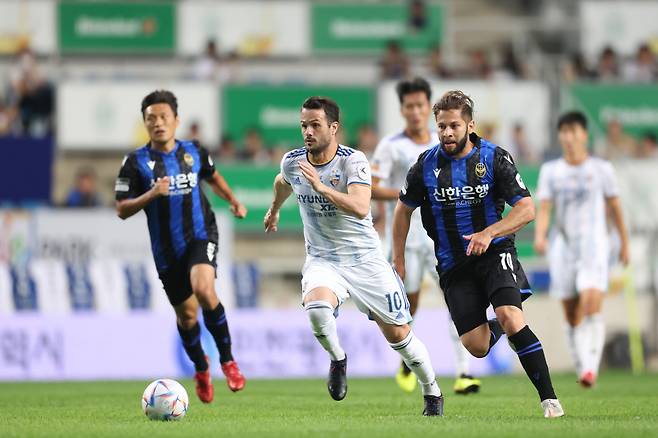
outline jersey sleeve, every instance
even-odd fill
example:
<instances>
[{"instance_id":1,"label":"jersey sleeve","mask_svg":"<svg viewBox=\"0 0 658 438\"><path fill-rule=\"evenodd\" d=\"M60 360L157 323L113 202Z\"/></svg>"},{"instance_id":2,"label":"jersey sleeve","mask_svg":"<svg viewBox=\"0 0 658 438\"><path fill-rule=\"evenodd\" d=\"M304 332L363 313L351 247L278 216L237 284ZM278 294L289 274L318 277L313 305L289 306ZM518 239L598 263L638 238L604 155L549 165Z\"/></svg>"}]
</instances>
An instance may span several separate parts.
<instances>
[{"instance_id":1,"label":"jersey sleeve","mask_svg":"<svg viewBox=\"0 0 658 438\"><path fill-rule=\"evenodd\" d=\"M538 183L536 195L539 200L546 201L552 200L554 198L554 194L550 182L550 175L551 165L547 163L541 166L538 179Z\"/></svg>"},{"instance_id":2,"label":"jersey sleeve","mask_svg":"<svg viewBox=\"0 0 658 438\"><path fill-rule=\"evenodd\" d=\"M346 159L346 177L347 185L354 184L362 184L370 186L372 181L370 165L367 159L363 153L359 151L356 151Z\"/></svg>"},{"instance_id":3,"label":"jersey sleeve","mask_svg":"<svg viewBox=\"0 0 658 438\"><path fill-rule=\"evenodd\" d=\"M418 208L425 200L425 192L426 194L423 175L423 164L425 156L425 152L423 152L415 164L410 169L407 174L404 187L401 190L399 196L400 201L411 208Z\"/></svg>"},{"instance_id":4,"label":"jersey sleeve","mask_svg":"<svg viewBox=\"0 0 658 438\"><path fill-rule=\"evenodd\" d=\"M373 156L371 168L372 170L372 176L382 179L389 179L393 165L393 156L391 143L385 139L377 145Z\"/></svg>"},{"instance_id":5,"label":"jersey sleeve","mask_svg":"<svg viewBox=\"0 0 658 438\"><path fill-rule=\"evenodd\" d=\"M619 196L619 187L613 166L610 162L604 161L602 166L603 188L604 196L607 198L611 198Z\"/></svg>"},{"instance_id":6,"label":"jersey sleeve","mask_svg":"<svg viewBox=\"0 0 658 438\"><path fill-rule=\"evenodd\" d=\"M201 162L201 166L199 172L199 178L204 180L212 178L216 170L212 158L209 153L205 148L201 146L197 146L199 150L199 154Z\"/></svg>"},{"instance_id":7,"label":"jersey sleeve","mask_svg":"<svg viewBox=\"0 0 658 438\"><path fill-rule=\"evenodd\" d=\"M290 179L288 175L287 174L288 162L290 161L289 156L290 152L284 154L280 164L280 172L284 181L285 182L290 185Z\"/></svg>"},{"instance_id":8,"label":"jersey sleeve","mask_svg":"<svg viewBox=\"0 0 658 438\"><path fill-rule=\"evenodd\" d=\"M127 155L124 159L117 178L115 182L115 199L118 201L138 197L146 191L136 163L136 158L132 155Z\"/></svg>"},{"instance_id":9,"label":"jersey sleeve","mask_svg":"<svg viewBox=\"0 0 658 438\"><path fill-rule=\"evenodd\" d=\"M518 171L510 154L502 148L496 148L494 159L494 179L496 198L503 198L508 205L512 206L521 199L530 196L530 192L525 185Z\"/></svg>"}]
</instances>

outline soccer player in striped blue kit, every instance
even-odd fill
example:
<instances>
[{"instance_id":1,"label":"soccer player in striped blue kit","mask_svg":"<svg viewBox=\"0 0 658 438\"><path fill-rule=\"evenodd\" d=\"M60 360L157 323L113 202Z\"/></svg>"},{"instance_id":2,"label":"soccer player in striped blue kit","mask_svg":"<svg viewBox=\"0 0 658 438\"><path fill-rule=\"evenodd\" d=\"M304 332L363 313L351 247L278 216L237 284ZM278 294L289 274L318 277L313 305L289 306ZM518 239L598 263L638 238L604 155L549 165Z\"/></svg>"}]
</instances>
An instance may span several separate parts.
<instances>
[{"instance_id":1,"label":"soccer player in striped blue kit","mask_svg":"<svg viewBox=\"0 0 658 438\"><path fill-rule=\"evenodd\" d=\"M148 144L132 152L125 157L116 182L116 209L120 219L125 219L144 209L146 214L153 254L158 272L168 298L175 310L178 330L185 350L195 367L196 392L202 402L209 403L213 400L214 394L208 360L201 346L200 329L197 316L200 305L205 325L215 340L220 356L221 368L232 391L242 390L246 381L231 353L231 339L224 309L215 291L216 263L218 232L214 214L199 184L204 180L215 193L230 203L232 213L239 218L245 217L247 210L235 197L223 177L217 172L207 151L195 143L175 139L175 133L179 123L177 98L170 91L158 90L146 95L141 104L142 115L150 140Z\"/></svg>"},{"instance_id":2,"label":"soccer player in striped blue kit","mask_svg":"<svg viewBox=\"0 0 658 438\"><path fill-rule=\"evenodd\" d=\"M422 153L409 171L394 214L393 233L393 264L402 278L405 274L405 245L413 211L420 206L423 226L434 242L440 280L449 310L463 344L472 355L484 358L502 334L506 334L524 369L538 392L545 418L560 417L564 412L554 391L541 343L526 323L522 310L522 294L529 291L528 282L516 255L513 234L534 219L534 204L508 152L474 134L473 101L461 91L449 91L443 95L433 108L440 141L438 145ZM487 321L486 308L493 305L497 320ZM506 217L501 217L506 202L513 207Z\"/></svg>"}]
</instances>

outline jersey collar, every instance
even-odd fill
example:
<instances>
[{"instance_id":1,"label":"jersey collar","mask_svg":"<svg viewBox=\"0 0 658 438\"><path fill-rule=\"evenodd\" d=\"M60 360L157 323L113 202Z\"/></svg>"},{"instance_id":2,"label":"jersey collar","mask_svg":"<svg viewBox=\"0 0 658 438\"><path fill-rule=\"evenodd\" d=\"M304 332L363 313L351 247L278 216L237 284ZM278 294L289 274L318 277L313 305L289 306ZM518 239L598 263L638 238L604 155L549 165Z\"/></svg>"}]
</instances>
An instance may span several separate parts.
<instances>
[{"instance_id":1,"label":"jersey collar","mask_svg":"<svg viewBox=\"0 0 658 438\"><path fill-rule=\"evenodd\" d=\"M150 142L149 142L145 145L146 149L152 152L165 156L175 154L178 149L180 146L180 140L176 139L175 142L175 146L170 152L166 153L156 150L152 148Z\"/></svg>"}]
</instances>

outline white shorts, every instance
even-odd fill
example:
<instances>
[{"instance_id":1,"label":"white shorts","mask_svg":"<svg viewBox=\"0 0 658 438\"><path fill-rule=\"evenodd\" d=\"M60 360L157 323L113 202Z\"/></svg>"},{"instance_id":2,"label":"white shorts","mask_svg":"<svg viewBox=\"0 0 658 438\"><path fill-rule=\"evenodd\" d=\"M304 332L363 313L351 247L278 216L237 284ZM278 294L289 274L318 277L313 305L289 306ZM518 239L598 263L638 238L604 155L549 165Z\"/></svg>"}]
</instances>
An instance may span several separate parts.
<instances>
[{"instance_id":1,"label":"white shorts","mask_svg":"<svg viewBox=\"0 0 658 438\"><path fill-rule=\"evenodd\" d=\"M580 245L568 245L565 239L560 235L556 235L550 242L548 255L550 274L550 294L557 299L566 299L575 297L582 291L589 289L595 289L605 292L608 286L609 262L609 253L607 237L599 240L595 243L591 242L584 242Z\"/></svg>"},{"instance_id":2,"label":"white shorts","mask_svg":"<svg viewBox=\"0 0 658 438\"><path fill-rule=\"evenodd\" d=\"M416 293L420 291L424 274L428 271L438 286L439 280L436 270L437 263L433 247L427 246L421 246L413 248L406 248L405 253L405 273L404 285L407 293Z\"/></svg>"},{"instance_id":3,"label":"white shorts","mask_svg":"<svg viewBox=\"0 0 658 438\"><path fill-rule=\"evenodd\" d=\"M393 325L402 325L408 323L412 320L409 310L409 304L404 287L397 274L380 254L367 261L355 266L341 266L317 257L308 256L302 271L302 301L309 292L318 287L325 287L331 290L337 297L339 306L349 298L353 298L357 307L371 319L375 315L385 323Z\"/></svg>"}]
</instances>

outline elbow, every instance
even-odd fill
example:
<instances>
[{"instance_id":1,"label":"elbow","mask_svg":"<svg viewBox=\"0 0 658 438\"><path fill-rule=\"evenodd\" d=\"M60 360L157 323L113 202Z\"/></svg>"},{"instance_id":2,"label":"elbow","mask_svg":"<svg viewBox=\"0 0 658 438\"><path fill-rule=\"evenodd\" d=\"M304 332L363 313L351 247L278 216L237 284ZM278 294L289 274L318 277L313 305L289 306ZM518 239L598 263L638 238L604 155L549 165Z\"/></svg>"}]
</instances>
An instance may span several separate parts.
<instances>
[{"instance_id":1,"label":"elbow","mask_svg":"<svg viewBox=\"0 0 658 438\"><path fill-rule=\"evenodd\" d=\"M526 213L525 215L526 219L526 223L529 223L535 220L536 216L536 212L534 204L530 202L526 209Z\"/></svg>"},{"instance_id":2,"label":"elbow","mask_svg":"<svg viewBox=\"0 0 658 438\"><path fill-rule=\"evenodd\" d=\"M116 209L117 216L122 220L124 220L128 218L129 216L125 210L122 206L117 206Z\"/></svg>"},{"instance_id":3,"label":"elbow","mask_svg":"<svg viewBox=\"0 0 658 438\"><path fill-rule=\"evenodd\" d=\"M370 207L369 205L365 207L359 207L354 213L357 218L361 220L365 219L369 215L370 211Z\"/></svg>"}]
</instances>

